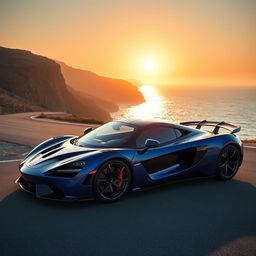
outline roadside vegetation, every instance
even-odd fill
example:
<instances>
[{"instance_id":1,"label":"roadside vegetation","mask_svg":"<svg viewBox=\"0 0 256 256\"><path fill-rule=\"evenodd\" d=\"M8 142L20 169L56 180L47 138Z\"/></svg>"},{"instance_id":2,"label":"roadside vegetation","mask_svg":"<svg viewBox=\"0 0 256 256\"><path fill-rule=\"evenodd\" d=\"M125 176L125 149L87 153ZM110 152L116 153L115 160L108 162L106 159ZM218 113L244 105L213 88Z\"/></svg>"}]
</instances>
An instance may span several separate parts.
<instances>
[{"instance_id":1,"label":"roadside vegetation","mask_svg":"<svg viewBox=\"0 0 256 256\"><path fill-rule=\"evenodd\" d=\"M242 140L242 142L250 144L256 144L256 140Z\"/></svg>"},{"instance_id":2,"label":"roadside vegetation","mask_svg":"<svg viewBox=\"0 0 256 256\"><path fill-rule=\"evenodd\" d=\"M81 117L73 115L67 116L56 116L54 115L41 113L41 114L37 116L37 118L54 119L54 120L70 122L90 124L104 124L104 122L99 120L86 118Z\"/></svg>"}]
</instances>

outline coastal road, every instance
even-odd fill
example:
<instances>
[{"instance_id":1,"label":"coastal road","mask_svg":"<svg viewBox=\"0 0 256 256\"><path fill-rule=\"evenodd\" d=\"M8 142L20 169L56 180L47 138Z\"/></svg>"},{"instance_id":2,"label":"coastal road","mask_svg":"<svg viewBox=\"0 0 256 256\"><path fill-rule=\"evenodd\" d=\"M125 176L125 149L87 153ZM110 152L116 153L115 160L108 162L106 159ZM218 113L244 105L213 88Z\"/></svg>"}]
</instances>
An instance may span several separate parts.
<instances>
[{"instance_id":1,"label":"coastal road","mask_svg":"<svg viewBox=\"0 0 256 256\"><path fill-rule=\"evenodd\" d=\"M184 182L142 192L132 193L119 202L112 204L103 204L93 201L74 203L61 203L35 199L32 195L20 190L14 181L18 176L18 162L0 162L0 256L14 255L87 255L91 256L126 255L152 255L156 256L169 255L233 255L256 255L256 148L245 148L245 155L244 162L235 178L227 182L222 182L211 179ZM30 114L0 115L0 140L4 140L34 146L46 138L63 134L80 134L86 126L42 121L30 119Z\"/></svg>"}]
</instances>

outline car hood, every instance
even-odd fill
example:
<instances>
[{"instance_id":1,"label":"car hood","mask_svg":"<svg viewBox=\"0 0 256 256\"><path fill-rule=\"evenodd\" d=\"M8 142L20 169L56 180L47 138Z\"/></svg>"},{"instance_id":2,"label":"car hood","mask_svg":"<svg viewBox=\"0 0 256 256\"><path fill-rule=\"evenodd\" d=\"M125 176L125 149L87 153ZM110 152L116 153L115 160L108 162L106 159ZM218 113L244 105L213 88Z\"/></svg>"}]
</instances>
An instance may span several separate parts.
<instances>
[{"instance_id":1,"label":"car hood","mask_svg":"<svg viewBox=\"0 0 256 256\"><path fill-rule=\"evenodd\" d=\"M100 151L100 149L82 147L71 144L69 140L64 143L57 146L59 147L52 147L45 149L41 150L34 155L27 159L26 160L24 164L29 168L45 170L48 169L48 170L56 168L68 163L76 161L84 158L93 154L101 152Z\"/></svg>"}]
</instances>

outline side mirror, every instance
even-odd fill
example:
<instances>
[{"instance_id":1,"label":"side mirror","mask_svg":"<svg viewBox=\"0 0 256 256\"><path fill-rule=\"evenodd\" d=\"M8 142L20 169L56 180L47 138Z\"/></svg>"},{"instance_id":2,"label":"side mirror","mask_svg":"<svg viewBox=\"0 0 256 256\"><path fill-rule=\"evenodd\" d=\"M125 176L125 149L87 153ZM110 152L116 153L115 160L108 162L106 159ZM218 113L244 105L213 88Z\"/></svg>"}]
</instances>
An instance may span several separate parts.
<instances>
[{"instance_id":1,"label":"side mirror","mask_svg":"<svg viewBox=\"0 0 256 256\"><path fill-rule=\"evenodd\" d=\"M148 138L150 139L146 139L145 144L145 148L155 148L160 146L160 142L157 140L152 139Z\"/></svg>"},{"instance_id":2,"label":"side mirror","mask_svg":"<svg viewBox=\"0 0 256 256\"><path fill-rule=\"evenodd\" d=\"M92 131L94 129L91 127L87 127L89 128L84 129L83 133L86 134Z\"/></svg>"}]
</instances>

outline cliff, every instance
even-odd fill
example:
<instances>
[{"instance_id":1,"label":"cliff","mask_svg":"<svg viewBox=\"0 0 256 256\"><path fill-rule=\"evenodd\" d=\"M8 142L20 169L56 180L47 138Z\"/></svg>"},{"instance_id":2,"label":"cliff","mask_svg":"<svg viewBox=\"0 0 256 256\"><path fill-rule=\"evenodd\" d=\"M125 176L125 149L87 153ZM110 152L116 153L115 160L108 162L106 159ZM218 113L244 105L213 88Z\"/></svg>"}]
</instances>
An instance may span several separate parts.
<instances>
[{"instance_id":1,"label":"cliff","mask_svg":"<svg viewBox=\"0 0 256 256\"><path fill-rule=\"evenodd\" d=\"M76 90L87 93L91 95L117 103L125 103L138 104L144 101L142 94L138 90L136 86L130 82L120 79L116 79L100 76L92 72L71 67L62 62L57 61L61 65L61 70L67 84Z\"/></svg>"},{"instance_id":2,"label":"cliff","mask_svg":"<svg viewBox=\"0 0 256 256\"><path fill-rule=\"evenodd\" d=\"M79 115L83 117L98 119L104 121L108 121L111 119L108 111L116 110L118 108L114 104L103 101L87 94L82 94L76 91L68 88L62 75L60 65L48 58L34 54L29 51L0 47L0 113L12 113L17 112L45 110L56 111L64 111L69 112L75 115ZM104 105L104 110L100 107L100 103Z\"/></svg>"}]
</instances>

